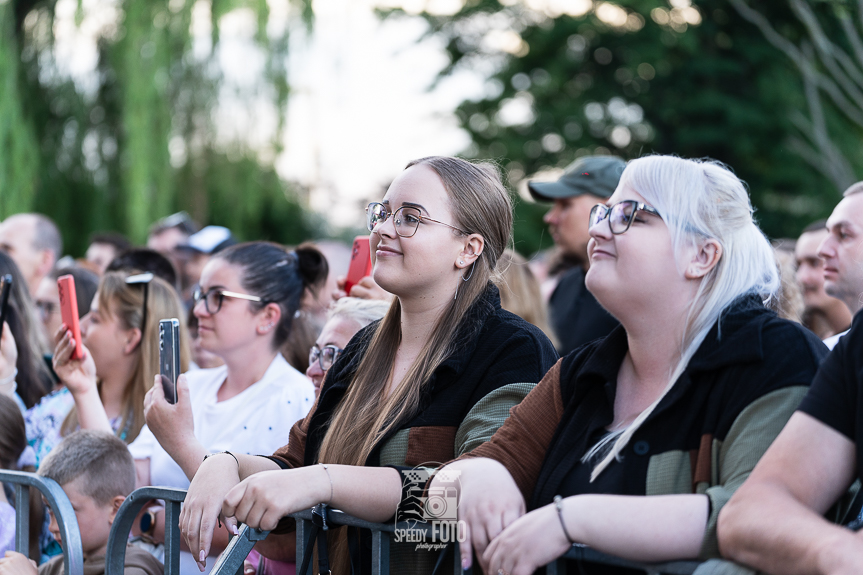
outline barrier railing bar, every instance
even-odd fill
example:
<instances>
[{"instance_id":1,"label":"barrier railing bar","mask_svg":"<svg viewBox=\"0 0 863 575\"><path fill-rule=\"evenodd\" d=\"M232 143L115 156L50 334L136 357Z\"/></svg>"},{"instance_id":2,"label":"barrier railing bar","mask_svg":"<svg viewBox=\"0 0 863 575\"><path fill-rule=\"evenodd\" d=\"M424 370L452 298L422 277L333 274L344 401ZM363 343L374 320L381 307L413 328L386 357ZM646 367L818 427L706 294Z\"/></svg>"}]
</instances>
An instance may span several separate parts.
<instances>
[{"instance_id":1,"label":"barrier railing bar","mask_svg":"<svg viewBox=\"0 0 863 575\"><path fill-rule=\"evenodd\" d=\"M15 495L16 525L16 551L29 556L29 530L28 526L30 514L30 495L29 487L21 484L16 484L14 489Z\"/></svg>"},{"instance_id":2,"label":"barrier railing bar","mask_svg":"<svg viewBox=\"0 0 863 575\"><path fill-rule=\"evenodd\" d=\"M165 500L165 575L179 575L180 538L179 521L180 505L187 495L185 490L170 488L144 487L136 490L126 498L117 513L109 537L106 555L106 575L123 575L125 566L125 557L129 534L136 518L146 503L154 499Z\"/></svg>"},{"instance_id":3,"label":"barrier railing bar","mask_svg":"<svg viewBox=\"0 0 863 575\"><path fill-rule=\"evenodd\" d=\"M226 548L216 562L211 572L213 574L231 575L238 574L242 575L243 571L243 564L245 559L254 546L256 542L264 539L270 532L251 528L246 525L241 525L237 536L233 537Z\"/></svg>"},{"instance_id":4,"label":"barrier railing bar","mask_svg":"<svg viewBox=\"0 0 863 575\"><path fill-rule=\"evenodd\" d=\"M81 538L75 513L68 498L63 490L55 481L27 472L0 470L0 482L15 485L16 520L16 551L29 556L29 492L25 487L33 487L39 490L47 501L56 518L60 530L64 555L64 575L83 575L83 554Z\"/></svg>"}]
</instances>

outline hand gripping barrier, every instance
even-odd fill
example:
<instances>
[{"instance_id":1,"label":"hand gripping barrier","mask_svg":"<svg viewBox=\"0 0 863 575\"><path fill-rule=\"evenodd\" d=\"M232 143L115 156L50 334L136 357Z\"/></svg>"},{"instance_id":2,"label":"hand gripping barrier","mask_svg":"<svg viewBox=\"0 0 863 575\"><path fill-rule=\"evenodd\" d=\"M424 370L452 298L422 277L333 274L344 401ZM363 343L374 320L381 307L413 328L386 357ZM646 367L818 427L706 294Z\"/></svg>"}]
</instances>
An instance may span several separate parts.
<instances>
[{"instance_id":1,"label":"hand gripping barrier","mask_svg":"<svg viewBox=\"0 0 863 575\"><path fill-rule=\"evenodd\" d=\"M546 566L548 575L566 575L568 561L585 562L603 565L629 568L642 571L648 575L691 575L701 563L696 561L680 561L652 564L635 562L608 555L584 546L573 545L565 555ZM337 510L330 510L328 514L328 522L333 525L344 525L368 529L372 532L372 575L389 575L390 571L389 551L390 547L390 537L396 528L425 529L427 535L431 533L431 526L372 523L356 518ZM266 537L268 532L250 528L244 525L239 529L239 536L234 538L219 559L210 575L235 575L242 566L243 561L256 542ZM297 520L297 552L296 561L298 572L303 560L303 556L312 526L313 514L311 509L290 515ZM455 574L464 574L460 564L457 542L453 556ZM296 575L313 575L311 564L306 574L299 573Z\"/></svg>"},{"instance_id":2,"label":"hand gripping barrier","mask_svg":"<svg viewBox=\"0 0 863 575\"><path fill-rule=\"evenodd\" d=\"M0 470L0 483L14 484L14 493L16 516L16 550L28 556L29 546L29 510L30 506L29 487L33 487L39 490L48 503L55 516L61 534L64 557L64 575L83 575L83 555L81 537L75 513L69 500L62 488L53 480L27 472Z\"/></svg>"},{"instance_id":3,"label":"hand gripping barrier","mask_svg":"<svg viewBox=\"0 0 863 575\"><path fill-rule=\"evenodd\" d=\"M110 532L106 555L106 575L123 575L128 537L136 518L145 504L154 499L165 500L165 575L179 575L180 541L179 516L180 506L186 495L186 490L170 488L144 487L136 490L127 497L118 511Z\"/></svg>"}]
</instances>

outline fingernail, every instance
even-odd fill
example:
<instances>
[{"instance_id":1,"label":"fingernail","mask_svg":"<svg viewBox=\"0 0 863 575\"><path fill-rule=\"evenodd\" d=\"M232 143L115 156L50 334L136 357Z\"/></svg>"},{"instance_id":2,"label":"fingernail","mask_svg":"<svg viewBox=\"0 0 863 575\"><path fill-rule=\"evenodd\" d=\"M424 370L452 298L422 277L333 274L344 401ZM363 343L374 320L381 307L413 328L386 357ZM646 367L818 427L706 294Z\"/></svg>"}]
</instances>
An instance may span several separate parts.
<instances>
[{"instance_id":1,"label":"fingernail","mask_svg":"<svg viewBox=\"0 0 863 575\"><path fill-rule=\"evenodd\" d=\"M463 558L462 559L462 569L465 570L469 569L471 565L471 562L469 558L465 557Z\"/></svg>"},{"instance_id":2,"label":"fingernail","mask_svg":"<svg viewBox=\"0 0 863 575\"><path fill-rule=\"evenodd\" d=\"M204 551L202 549L199 554L199 560L200 562L204 562L206 558L206 555Z\"/></svg>"},{"instance_id":3,"label":"fingernail","mask_svg":"<svg viewBox=\"0 0 863 575\"><path fill-rule=\"evenodd\" d=\"M236 525L232 525L231 528L234 535L238 535L239 533L238 528Z\"/></svg>"}]
</instances>

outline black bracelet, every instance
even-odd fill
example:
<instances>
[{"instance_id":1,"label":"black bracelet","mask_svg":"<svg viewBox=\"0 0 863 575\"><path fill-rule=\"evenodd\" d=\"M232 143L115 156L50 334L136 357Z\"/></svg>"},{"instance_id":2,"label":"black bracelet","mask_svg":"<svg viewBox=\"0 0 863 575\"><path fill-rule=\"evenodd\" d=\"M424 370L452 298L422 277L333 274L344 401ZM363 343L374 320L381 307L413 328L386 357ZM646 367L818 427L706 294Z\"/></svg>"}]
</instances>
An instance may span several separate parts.
<instances>
[{"instance_id":1,"label":"black bracelet","mask_svg":"<svg viewBox=\"0 0 863 575\"><path fill-rule=\"evenodd\" d=\"M236 462L239 470L240 466L239 462L237 458L234 454L229 451L223 451L221 452L213 453L205 455L203 459L202 463L204 462L210 457L221 454L227 454L231 456Z\"/></svg>"},{"instance_id":2,"label":"black bracelet","mask_svg":"<svg viewBox=\"0 0 863 575\"><path fill-rule=\"evenodd\" d=\"M554 504L556 508L563 532L570 544L575 544L575 542L568 532L563 518L562 497L559 495L555 495L553 499Z\"/></svg>"}]
</instances>

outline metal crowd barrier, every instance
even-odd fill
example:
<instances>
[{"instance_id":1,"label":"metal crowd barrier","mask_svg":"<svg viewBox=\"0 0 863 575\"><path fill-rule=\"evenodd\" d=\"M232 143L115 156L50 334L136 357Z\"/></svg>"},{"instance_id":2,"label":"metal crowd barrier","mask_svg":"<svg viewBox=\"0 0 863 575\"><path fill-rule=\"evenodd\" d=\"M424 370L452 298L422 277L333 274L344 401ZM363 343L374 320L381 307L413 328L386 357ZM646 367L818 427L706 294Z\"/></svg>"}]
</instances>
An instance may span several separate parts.
<instances>
[{"instance_id":1,"label":"metal crowd barrier","mask_svg":"<svg viewBox=\"0 0 863 575\"><path fill-rule=\"evenodd\" d=\"M154 499L165 500L165 575L179 575L180 541L179 519L181 504L185 499L186 491L181 489L152 487L143 487L132 492L125 500L118 511L110 532L106 553L106 575L123 575L124 571L126 549L130 533L136 518L146 503Z\"/></svg>"},{"instance_id":2,"label":"metal crowd barrier","mask_svg":"<svg viewBox=\"0 0 863 575\"><path fill-rule=\"evenodd\" d=\"M29 486L38 489L49 505L56 518L61 535L64 558L64 575L83 575L83 554L81 538L75 513L69 500L62 488L55 481L27 472L0 470L0 483L14 484L14 496L16 515L16 551L29 556L29 515L30 505Z\"/></svg>"},{"instance_id":3,"label":"metal crowd barrier","mask_svg":"<svg viewBox=\"0 0 863 575\"><path fill-rule=\"evenodd\" d=\"M680 561L652 564L630 561L606 554L584 546L574 545L565 555L546 566L547 575L566 575L568 561L582 562L640 570L649 575L691 575L701 563L696 561ZM390 537L397 527L423 530L428 535L431 531L431 526L419 524L391 524L372 523L356 518L337 510L329 510L328 522L335 526L343 525L369 529L372 533L372 575L390 575ZM264 539L268 533L242 525L239 531L239 536L234 538L222 554L210 575L235 575L256 541ZM310 535L312 524L312 509L290 515L296 519L297 529L297 547L296 562L298 571L303 561L303 554ZM453 555L455 575L464 575L460 562L457 542ZM296 575L313 575L311 563L307 574L299 573Z\"/></svg>"}]
</instances>

